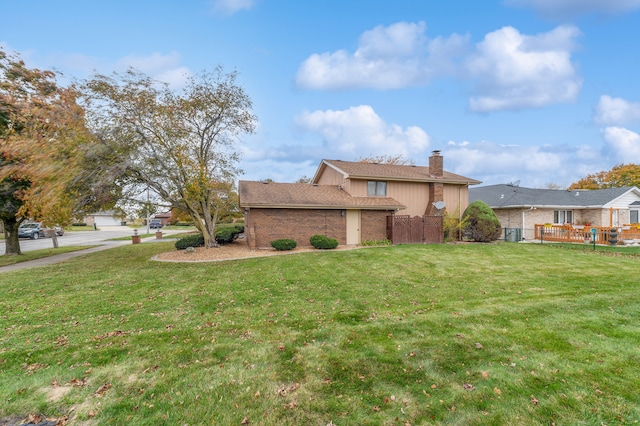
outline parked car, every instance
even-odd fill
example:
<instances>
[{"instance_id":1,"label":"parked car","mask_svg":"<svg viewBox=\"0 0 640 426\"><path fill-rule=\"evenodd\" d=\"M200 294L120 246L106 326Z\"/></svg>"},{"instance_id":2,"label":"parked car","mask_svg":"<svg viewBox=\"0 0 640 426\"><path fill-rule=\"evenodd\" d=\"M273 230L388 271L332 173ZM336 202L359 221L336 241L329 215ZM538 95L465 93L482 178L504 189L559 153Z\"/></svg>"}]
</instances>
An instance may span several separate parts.
<instances>
[{"instance_id":1,"label":"parked car","mask_svg":"<svg viewBox=\"0 0 640 426\"><path fill-rule=\"evenodd\" d=\"M20 225L18 229L18 238L26 238L37 239L41 237L44 237L49 235L50 228L43 227L42 222L27 222ZM64 229L59 226L55 226L53 229L58 236L64 235Z\"/></svg>"},{"instance_id":2,"label":"parked car","mask_svg":"<svg viewBox=\"0 0 640 426\"><path fill-rule=\"evenodd\" d=\"M151 219L150 222L149 227L152 229L159 229L163 227L163 225L160 219Z\"/></svg>"}]
</instances>

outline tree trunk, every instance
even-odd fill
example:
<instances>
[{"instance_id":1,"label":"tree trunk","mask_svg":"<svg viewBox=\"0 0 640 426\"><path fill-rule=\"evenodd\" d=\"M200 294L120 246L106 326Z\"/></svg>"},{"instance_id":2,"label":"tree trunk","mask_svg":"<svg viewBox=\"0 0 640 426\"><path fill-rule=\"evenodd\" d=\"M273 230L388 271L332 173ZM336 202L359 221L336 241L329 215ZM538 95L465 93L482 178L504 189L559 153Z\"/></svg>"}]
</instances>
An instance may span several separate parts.
<instances>
[{"instance_id":1,"label":"tree trunk","mask_svg":"<svg viewBox=\"0 0 640 426\"><path fill-rule=\"evenodd\" d=\"M5 233L5 256L20 255L22 254L20 248L19 240L18 235L18 231L19 223L14 220L3 220L4 227Z\"/></svg>"},{"instance_id":2,"label":"tree trunk","mask_svg":"<svg viewBox=\"0 0 640 426\"><path fill-rule=\"evenodd\" d=\"M52 238L53 248L55 249L59 248L59 246L57 236L55 229L50 229L52 230L49 230L51 238Z\"/></svg>"}]
</instances>

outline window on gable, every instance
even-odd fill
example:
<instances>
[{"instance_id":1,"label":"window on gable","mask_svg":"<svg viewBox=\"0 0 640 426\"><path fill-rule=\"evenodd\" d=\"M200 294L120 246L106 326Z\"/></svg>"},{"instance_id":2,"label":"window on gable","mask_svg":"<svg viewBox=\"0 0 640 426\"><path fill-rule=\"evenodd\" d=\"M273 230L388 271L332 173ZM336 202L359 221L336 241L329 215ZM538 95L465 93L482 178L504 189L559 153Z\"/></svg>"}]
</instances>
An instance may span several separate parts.
<instances>
[{"instance_id":1,"label":"window on gable","mask_svg":"<svg viewBox=\"0 0 640 426\"><path fill-rule=\"evenodd\" d=\"M554 212L554 222L555 224L559 224L572 223L573 221L573 214L572 210L557 210L555 211Z\"/></svg>"},{"instance_id":2,"label":"window on gable","mask_svg":"<svg viewBox=\"0 0 640 426\"><path fill-rule=\"evenodd\" d=\"M368 181L367 188L368 192L368 196L386 196L387 192L387 182L383 181Z\"/></svg>"}]
</instances>

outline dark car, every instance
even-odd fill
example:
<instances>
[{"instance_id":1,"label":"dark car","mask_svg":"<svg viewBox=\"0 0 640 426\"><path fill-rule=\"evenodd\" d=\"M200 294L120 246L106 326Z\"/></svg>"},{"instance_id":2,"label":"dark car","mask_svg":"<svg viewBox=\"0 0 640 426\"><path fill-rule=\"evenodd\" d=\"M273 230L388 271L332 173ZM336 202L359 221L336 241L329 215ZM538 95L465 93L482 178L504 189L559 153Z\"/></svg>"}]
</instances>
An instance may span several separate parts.
<instances>
[{"instance_id":1,"label":"dark car","mask_svg":"<svg viewBox=\"0 0 640 426\"><path fill-rule=\"evenodd\" d=\"M163 227L163 225L160 219L151 219L149 226L152 229L159 229Z\"/></svg>"},{"instance_id":2,"label":"dark car","mask_svg":"<svg viewBox=\"0 0 640 426\"><path fill-rule=\"evenodd\" d=\"M29 222L27 223L23 223L19 226L18 231L18 238L24 238L39 239L37 238L48 236L48 231L52 228L46 228L42 226L42 223L38 222ZM58 236L62 236L64 233L64 229L56 225L53 229Z\"/></svg>"}]
</instances>

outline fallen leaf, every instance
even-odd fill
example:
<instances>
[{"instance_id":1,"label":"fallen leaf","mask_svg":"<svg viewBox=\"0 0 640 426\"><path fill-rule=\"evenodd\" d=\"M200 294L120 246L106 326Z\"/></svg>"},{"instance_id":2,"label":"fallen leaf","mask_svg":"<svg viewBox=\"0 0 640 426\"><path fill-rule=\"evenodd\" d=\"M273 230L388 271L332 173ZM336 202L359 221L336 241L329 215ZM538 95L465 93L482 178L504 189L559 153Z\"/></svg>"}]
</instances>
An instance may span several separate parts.
<instances>
[{"instance_id":1,"label":"fallen leaf","mask_svg":"<svg viewBox=\"0 0 640 426\"><path fill-rule=\"evenodd\" d=\"M478 349L483 349L483 345L480 343L476 343L475 346Z\"/></svg>"},{"instance_id":2,"label":"fallen leaf","mask_svg":"<svg viewBox=\"0 0 640 426\"><path fill-rule=\"evenodd\" d=\"M471 384L467 383L462 385L465 390L470 390L468 391L475 389L475 387Z\"/></svg>"},{"instance_id":3,"label":"fallen leaf","mask_svg":"<svg viewBox=\"0 0 640 426\"><path fill-rule=\"evenodd\" d=\"M248 417L244 417L240 424L243 425L248 425L249 423L249 421Z\"/></svg>"},{"instance_id":4,"label":"fallen leaf","mask_svg":"<svg viewBox=\"0 0 640 426\"><path fill-rule=\"evenodd\" d=\"M496 387L495 386L493 390L496 395L501 395L502 393L500 389Z\"/></svg>"},{"instance_id":5,"label":"fallen leaf","mask_svg":"<svg viewBox=\"0 0 640 426\"><path fill-rule=\"evenodd\" d=\"M482 371L481 376L484 378L488 378L489 376L488 372L486 371Z\"/></svg>"},{"instance_id":6,"label":"fallen leaf","mask_svg":"<svg viewBox=\"0 0 640 426\"><path fill-rule=\"evenodd\" d=\"M378 412L380 411L380 407L376 405L376 406L373 407L373 411Z\"/></svg>"},{"instance_id":7,"label":"fallen leaf","mask_svg":"<svg viewBox=\"0 0 640 426\"><path fill-rule=\"evenodd\" d=\"M533 396L531 396L531 401L534 405L538 405L539 401Z\"/></svg>"},{"instance_id":8,"label":"fallen leaf","mask_svg":"<svg viewBox=\"0 0 640 426\"><path fill-rule=\"evenodd\" d=\"M102 385L94 392L94 395L100 397L109 390L112 386L111 384L107 383Z\"/></svg>"}]
</instances>

